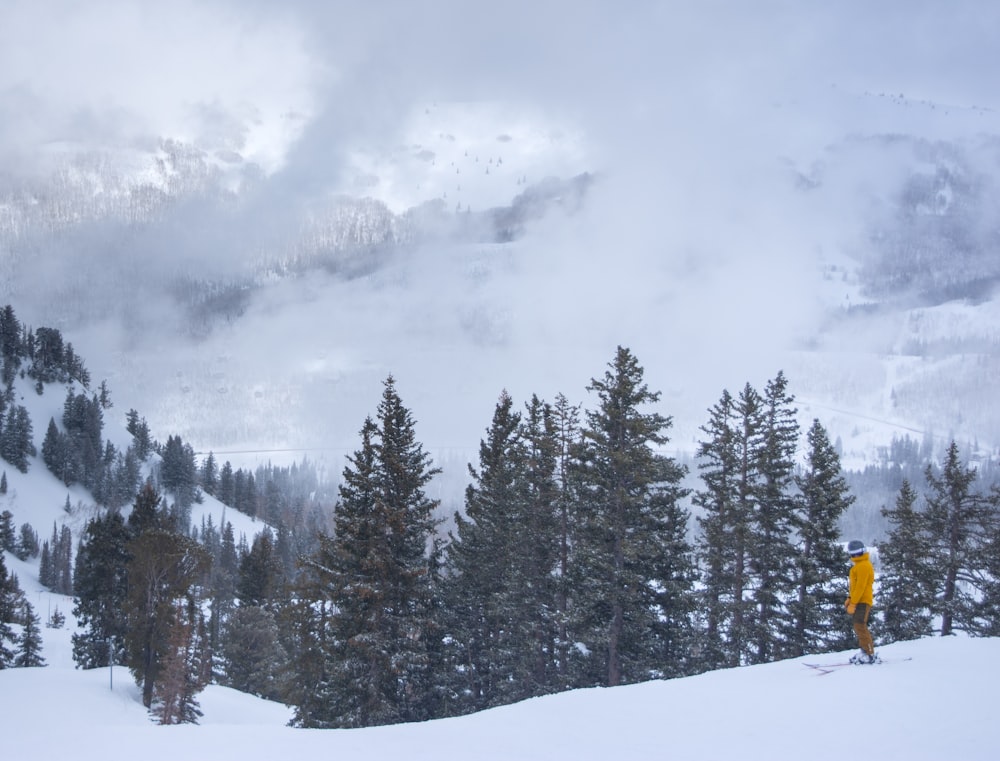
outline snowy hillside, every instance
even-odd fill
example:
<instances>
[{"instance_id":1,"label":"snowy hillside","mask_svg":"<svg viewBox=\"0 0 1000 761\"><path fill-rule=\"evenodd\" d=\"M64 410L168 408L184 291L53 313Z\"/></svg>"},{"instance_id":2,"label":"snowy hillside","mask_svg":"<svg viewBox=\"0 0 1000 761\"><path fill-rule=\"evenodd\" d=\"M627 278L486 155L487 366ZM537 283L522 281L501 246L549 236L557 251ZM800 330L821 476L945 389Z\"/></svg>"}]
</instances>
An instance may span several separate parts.
<instances>
[{"instance_id":1,"label":"snowy hillside","mask_svg":"<svg viewBox=\"0 0 1000 761\"><path fill-rule=\"evenodd\" d=\"M0 717L6 758L25 759L44 754L57 758L132 759L138 750L149 761L204 758L219 761L255 758L411 759L500 761L671 758L687 761L734 759L770 761L776 758L843 759L853 746L863 747L864 756L879 758L993 760L1000 739L990 689L1000 676L1000 640L952 638L899 643L880 650L889 663L870 667L844 667L824 676L803 663L843 661L835 654L715 672L690 678L609 689L584 690L544 697L466 717L362 730L305 730L286 727L291 710L223 687L210 686L199 696L203 715L200 726L163 727L152 724L141 704L137 688L124 668L75 671L70 658L69 630L44 629L46 668L0 670ZM32 586L28 571L8 554L7 565L19 575L33 604L69 607L68 600L50 599Z\"/></svg>"},{"instance_id":2,"label":"snowy hillside","mask_svg":"<svg viewBox=\"0 0 1000 761\"><path fill-rule=\"evenodd\" d=\"M22 473L5 461L0 460L0 468L7 477L7 493L0 496L0 512L8 510L13 514L13 524L18 527L26 523L32 526L42 541L49 539L54 525L59 530L65 525L71 530L74 543L79 540L87 522L99 512L90 493L78 483L67 486L47 469L40 455L29 458L28 473ZM33 424L33 437L35 448L40 454L48 420L61 420L67 387L63 384L46 384L44 394L37 394L30 379L17 378L14 385L14 403L27 409ZM222 527L225 521L231 523L237 540L243 535L249 542L264 526L236 510L230 509L211 496L203 495L202 502L193 505L191 511L192 526L199 528L210 519L214 527ZM130 445L131 439L124 426L124 411L115 406L106 412L103 438L122 452ZM21 577L22 582L32 578L37 582L38 560L31 567L9 556L8 569L21 568L26 575ZM36 607L36 611L44 622L50 612ZM62 613L69 615L69 603L62 606ZM146 465L147 473L151 463L159 458L155 454ZM84 390L74 384L73 393L80 393ZM37 600L29 594L29 602L35 605ZM171 498L168 493L165 497L169 504Z\"/></svg>"}]
</instances>

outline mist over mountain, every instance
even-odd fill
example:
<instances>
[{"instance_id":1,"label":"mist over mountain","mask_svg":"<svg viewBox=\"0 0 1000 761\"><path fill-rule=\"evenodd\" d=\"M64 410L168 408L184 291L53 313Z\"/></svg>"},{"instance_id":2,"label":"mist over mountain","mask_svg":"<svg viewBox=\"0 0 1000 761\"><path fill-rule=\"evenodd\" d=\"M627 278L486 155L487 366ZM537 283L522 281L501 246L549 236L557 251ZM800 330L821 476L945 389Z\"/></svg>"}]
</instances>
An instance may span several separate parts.
<instances>
[{"instance_id":1,"label":"mist over mountain","mask_svg":"<svg viewBox=\"0 0 1000 761\"><path fill-rule=\"evenodd\" d=\"M113 389L120 411L140 409L157 435L180 434L197 449L271 460L308 451L336 472L392 372L431 452L462 475L504 387L518 400L561 393L578 402L620 345L631 346L674 421L671 448L693 452L706 410L721 394L785 371L805 422L816 416L841 440L846 465L864 464L895 435L974 442L988 452L1000 444L998 276L1000 113L990 75L999 61L988 34L998 18L981 4L848 3L821 9L774 2L748 9L729 2L618 7L547 3L471 9L460 3L337 4L183 3L160 8L48 1L8 4L0 15L0 301L13 303L24 323L59 327Z\"/></svg>"}]
</instances>

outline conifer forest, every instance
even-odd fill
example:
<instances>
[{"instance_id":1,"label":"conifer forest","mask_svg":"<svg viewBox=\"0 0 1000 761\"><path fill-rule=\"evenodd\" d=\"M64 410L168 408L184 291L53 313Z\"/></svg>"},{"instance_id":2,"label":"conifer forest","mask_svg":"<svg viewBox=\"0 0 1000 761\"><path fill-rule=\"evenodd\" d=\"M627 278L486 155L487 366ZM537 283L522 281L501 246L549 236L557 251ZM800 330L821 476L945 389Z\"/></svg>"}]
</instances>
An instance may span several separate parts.
<instances>
[{"instance_id":1,"label":"conifer forest","mask_svg":"<svg viewBox=\"0 0 1000 761\"><path fill-rule=\"evenodd\" d=\"M498 397L493 411L485 410L477 459L467 464L464 501L456 510L429 495L441 470L422 443L417 423L392 374L384 379L378 406L358 418L357 443L336 483L323 479L308 458L288 467L234 468L168 432L153 432L139 411L127 412L128 446L122 451L105 436L104 417L114 400L58 330L23 326L9 305L0 312L0 493L7 490L7 472L43 468L62 483L83 485L94 499L82 534L0 514L1 546L21 559L37 559L42 584L73 597L73 660L83 669L124 663L141 688L143 702L164 724L198 721L198 691L213 682L293 706L296 725L320 728L374 726L466 714L536 696L583 687L621 685L849 648L855 640L844 608L848 538L870 542L881 582L872 625L882 643L933 635L1000 636L1000 492L991 462L972 462L970 444L954 440L937 450L909 439L886 442L882 464L848 473L821 419L800 425L792 380L778 370L763 386L724 390L706 413L697 452L685 462L669 454L672 422L638 357L621 345L589 381L586 400ZM5 566L0 564L0 668L43 666L38 615ZM192 522L191 507L209 498L254 519L259 532L236 535L232 523ZM846 536L845 520L858 498L881 500L874 536ZM60 417L33 421L15 390L65 395Z\"/></svg>"}]
</instances>

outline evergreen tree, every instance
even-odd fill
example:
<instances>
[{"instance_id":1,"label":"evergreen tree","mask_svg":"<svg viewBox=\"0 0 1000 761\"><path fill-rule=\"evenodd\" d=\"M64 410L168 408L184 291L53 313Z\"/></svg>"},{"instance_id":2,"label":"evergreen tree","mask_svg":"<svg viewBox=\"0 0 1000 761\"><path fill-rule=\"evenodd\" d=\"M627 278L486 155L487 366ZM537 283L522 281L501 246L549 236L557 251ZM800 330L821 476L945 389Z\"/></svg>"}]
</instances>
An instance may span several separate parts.
<instances>
[{"instance_id":1,"label":"evergreen tree","mask_svg":"<svg viewBox=\"0 0 1000 761\"><path fill-rule=\"evenodd\" d=\"M39 568L39 583L48 588L52 588L53 584L53 570L50 546L49 541L44 541L41 548Z\"/></svg>"},{"instance_id":2,"label":"evergreen tree","mask_svg":"<svg viewBox=\"0 0 1000 761\"><path fill-rule=\"evenodd\" d=\"M678 484L684 470L653 449L669 441L665 433L672 421L656 413L642 413L639 408L659 401L659 392L651 392L643 381L643 370L629 350L621 347L602 380L593 379L587 389L598 394L599 408L588 413L580 455L581 521L577 526L577 590L576 610L579 616L576 635L593 655L601 673L600 682L609 686L638 681L661 675L665 665L661 642L671 634L666 632L657 591L666 581L657 577L657 566L673 535L668 529L673 501L683 493Z\"/></svg>"},{"instance_id":3,"label":"evergreen tree","mask_svg":"<svg viewBox=\"0 0 1000 761\"><path fill-rule=\"evenodd\" d=\"M433 677L430 660L431 643L439 636L433 615L434 511L437 503L427 498L423 489L438 471L430 466L430 458L416 440L411 412L403 406L391 375L385 382L376 423L369 418L362 427L362 447L348 460L335 517L334 538L321 537L320 548L309 565L320 577L333 610L325 658L325 681L317 686L323 705L301 720L311 726L364 726L426 719L432 714Z\"/></svg>"},{"instance_id":4,"label":"evergreen tree","mask_svg":"<svg viewBox=\"0 0 1000 761\"><path fill-rule=\"evenodd\" d=\"M955 630L972 631L976 630L975 616L977 596L980 591L981 551L997 528L994 512L985 496L972 490L977 471L962 464L957 444L953 441L949 447L939 477L929 465L924 475L931 490L927 497L928 506L925 515L931 555L939 572L938 594L933 612L941 616L941 636L948 636Z\"/></svg>"},{"instance_id":5,"label":"evergreen tree","mask_svg":"<svg viewBox=\"0 0 1000 761\"><path fill-rule=\"evenodd\" d=\"M793 532L795 513L794 477L795 459L799 430L792 396L787 392L787 381L780 371L776 377L767 383L763 397L760 446L755 452L759 477L750 548L751 560L750 566L755 578L755 651L751 661L760 663L770 661L782 656L789 634L787 602L794 588L795 578Z\"/></svg>"},{"instance_id":6,"label":"evergreen tree","mask_svg":"<svg viewBox=\"0 0 1000 761\"><path fill-rule=\"evenodd\" d=\"M6 386L12 383L21 364L24 354L25 348L22 343L22 328L11 306L6 304L0 312L0 365L2 369L0 376L0 383Z\"/></svg>"},{"instance_id":7,"label":"evergreen tree","mask_svg":"<svg viewBox=\"0 0 1000 761\"><path fill-rule=\"evenodd\" d=\"M177 517L179 526L186 526L189 520L189 509L196 499L198 480L194 451L190 445L184 443L179 436L169 436L162 452L162 460L160 468L160 483L164 489L174 494L179 508Z\"/></svg>"},{"instance_id":8,"label":"evergreen tree","mask_svg":"<svg viewBox=\"0 0 1000 761\"><path fill-rule=\"evenodd\" d=\"M527 687L514 679L517 660L526 644L515 633L526 622L518 621L513 598L520 591L523 557L519 545L526 517L526 454L519 414L514 411L512 398L504 390L496 407L486 439L480 442L478 470L469 464L469 473L474 482L466 488L465 514L455 513L455 532L447 549L448 581L444 588L445 609L450 615L449 640L460 650L454 655L462 681L459 692L464 696L462 712L479 710L528 696L507 693Z\"/></svg>"},{"instance_id":9,"label":"evergreen tree","mask_svg":"<svg viewBox=\"0 0 1000 761\"><path fill-rule=\"evenodd\" d=\"M133 438L133 444L136 455L140 461L145 461L153 450L154 446L146 420L140 417L137 411L131 408L126 415L127 422L126 427L127 432L131 434Z\"/></svg>"},{"instance_id":10,"label":"evergreen tree","mask_svg":"<svg viewBox=\"0 0 1000 761\"><path fill-rule=\"evenodd\" d=\"M892 509L884 507L882 513L891 526L887 539L878 547L882 566L879 584L879 607L883 610L882 621L887 642L920 638L931 633L931 614L937 586L935 566L938 562L931 554L929 537L927 533L926 516L916 510L917 495L908 480L904 480Z\"/></svg>"},{"instance_id":11,"label":"evergreen tree","mask_svg":"<svg viewBox=\"0 0 1000 761\"><path fill-rule=\"evenodd\" d=\"M805 472L796 479L800 490L795 518L798 541L796 560L796 592L790 605L793 627L787 649L789 656L801 656L808 652L841 650L850 647L852 639L842 605L845 561L844 553L839 543L839 520L854 501L842 472L839 456L830 441L827 432L817 419L807 433L808 448Z\"/></svg>"},{"instance_id":12,"label":"evergreen tree","mask_svg":"<svg viewBox=\"0 0 1000 761\"><path fill-rule=\"evenodd\" d=\"M743 660L748 641L749 595L748 545L754 504L751 448L754 443L756 419L760 405L760 395L748 383L737 400L724 390L718 403L711 408L709 421L701 429L708 437L698 448L699 471L704 488L695 493L693 501L704 513L699 519L701 531L698 542L703 568L702 591L702 607L705 620L705 640L701 655L702 666L707 669L738 666Z\"/></svg>"},{"instance_id":13,"label":"evergreen tree","mask_svg":"<svg viewBox=\"0 0 1000 761\"><path fill-rule=\"evenodd\" d=\"M560 554L559 485L557 478L559 443L556 418L552 407L534 395L525 406L521 427L525 448L524 498L518 545L520 550L519 588L511 590L523 645L516 679L524 684L523 694L530 696L542 694L558 687L557 643L559 639L558 588L555 579Z\"/></svg>"},{"instance_id":14,"label":"evergreen tree","mask_svg":"<svg viewBox=\"0 0 1000 761\"><path fill-rule=\"evenodd\" d=\"M225 684L235 689L272 700L280 700L284 693L282 676L287 666L287 655L281 642L277 620L271 610L248 604L236 610L227 622L221 655Z\"/></svg>"},{"instance_id":15,"label":"evergreen tree","mask_svg":"<svg viewBox=\"0 0 1000 761\"><path fill-rule=\"evenodd\" d=\"M215 458L213 453L210 451L202 466L200 474L200 484L205 493L211 496L215 496L218 486L219 473Z\"/></svg>"},{"instance_id":16,"label":"evergreen tree","mask_svg":"<svg viewBox=\"0 0 1000 761\"><path fill-rule=\"evenodd\" d=\"M218 499L224 504L231 507L235 507L234 494L234 476L231 464L227 461L223 465L220 472L217 494Z\"/></svg>"},{"instance_id":17,"label":"evergreen tree","mask_svg":"<svg viewBox=\"0 0 1000 761\"><path fill-rule=\"evenodd\" d=\"M73 613L77 620L80 631L72 635L73 657L78 667L86 669L109 665L109 657L119 663L123 661L126 628L127 568L130 558L127 548L129 533L121 514L117 512L108 512L88 522L76 557Z\"/></svg>"},{"instance_id":18,"label":"evergreen tree","mask_svg":"<svg viewBox=\"0 0 1000 761\"><path fill-rule=\"evenodd\" d=\"M570 610L571 590L570 561L577 491L575 479L574 454L581 445L580 406L571 404L561 392L552 407L552 424L554 431L555 459L553 475L556 483L555 509L557 551L558 555L554 583L555 587L554 618L556 629L555 653L557 664L558 686L564 690L576 682L572 675L571 656L578 652L571 641L570 630L571 614Z\"/></svg>"},{"instance_id":19,"label":"evergreen tree","mask_svg":"<svg viewBox=\"0 0 1000 761\"><path fill-rule=\"evenodd\" d=\"M24 523L21 527L19 541L15 550L15 555L22 561L32 558L38 557L40 551L39 540L37 533L30 524Z\"/></svg>"},{"instance_id":20,"label":"evergreen tree","mask_svg":"<svg viewBox=\"0 0 1000 761\"><path fill-rule=\"evenodd\" d=\"M195 601L195 585L207 572L211 559L198 544L184 535L157 528L148 528L126 545L129 553L125 643L127 664L142 692L143 704L149 709L153 700L155 686L163 668L162 655L168 651L173 626L184 623L176 615L176 600L187 599L190 607Z\"/></svg>"},{"instance_id":21,"label":"evergreen tree","mask_svg":"<svg viewBox=\"0 0 1000 761\"><path fill-rule=\"evenodd\" d=\"M67 486L74 482L76 478L67 453L68 442L63 434L59 430L54 418L50 419L42 445L41 452L43 461L51 473L61 480Z\"/></svg>"},{"instance_id":22,"label":"evergreen tree","mask_svg":"<svg viewBox=\"0 0 1000 761\"><path fill-rule=\"evenodd\" d=\"M73 481L78 481L89 489L93 489L98 482L101 475L101 464L104 447L102 442L103 412L95 395L91 400L84 394L74 394L70 387L65 400L62 421L65 432L64 450L67 461L66 467Z\"/></svg>"},{"instance_id":23,"label":"evergreen tree","mask_svg":"<svg viewBox=\"0 0 1000 761\"><path fill-rule=\"evenodd\" d=\"M15 652L14 648L17 643L17 638L10 625L14 620L17 595L17 586L16 579L7 572L4 552L0 550L0 670L14 665Z\"/></svg>"},{"instance_id":24,"label":"evergreen tree","mask_svg":"<svg viewBox=\"0 0 1000 761\"><path fill-rule=\"evenodd\" d=\"M982 593L975 610L975 618L972 632L980 636L995 637L1000 635L1000 527L1000 487L994 486L988 498L990 512L989 521L995 528L987 534L986 539L981 549L979 566L982 572Z\"/></svg>"},{"instance_id":25,"label":"evergreen tree","mask_svg":"<svg viewBox=\"0 0 1000 761\"><path fill-rule=\"evenodd\" d=\"M14 518L13 514L8 510L4 510L0 515L0 550L4 550L13 553L16 547L16 538Z\"/></svg>"},{"instance_id":26,"label":"evergreen tree","mask_svg":"<svg viewBox=\"0 0 1000 761\"><path fill-rule=\"evenodd\" d=\"M265 529L255 537L250 550L240 561L236 591L236 595L241 605L250 606L267 607L280 591L282 571L275 550L273 536L270 529Z\"/></svg>"},{"instance_id":27,"label":"evergreen tree","mask_svg":"<svg viewBox=\"0 0 1000 761\"><path fill-rule=\"evenodd\" d=\"M17 640L18 647L13 662L14 667L25 668L43 667L47 664L41 654L42 650L42 638L39 626L40 620L30 604L25 603L24 610L24 622L22 631Z\"/></svg>"},{"instance_id":28,"label":"evergreen tree","mask_svg":"<svg viewBox=\"0 0 1000 761\"><path fill-rule=\"evenodd\" d=\"M154 686L150 712L162 726L185 723L197 724L202 715L196 695L207 685L208 674L203 665L205 654L204 630L202 617L193 600L189 599L186 604L175 604L172 617L173 621L162 653L159 677Z\"/></svg>"},{"instance_id":29,"label":"evergreen tree","mask_svg":"<svg viewBox=\"0 0 1000 761\"><path fill-rule=\"evenodd\" d=\"M7 411L6 420L0 432L0 456L24 474L28 469L28 458L37 454L32 438L33 430L28 411L21 405L11 405Z\"/></svg>"}]
</instances>

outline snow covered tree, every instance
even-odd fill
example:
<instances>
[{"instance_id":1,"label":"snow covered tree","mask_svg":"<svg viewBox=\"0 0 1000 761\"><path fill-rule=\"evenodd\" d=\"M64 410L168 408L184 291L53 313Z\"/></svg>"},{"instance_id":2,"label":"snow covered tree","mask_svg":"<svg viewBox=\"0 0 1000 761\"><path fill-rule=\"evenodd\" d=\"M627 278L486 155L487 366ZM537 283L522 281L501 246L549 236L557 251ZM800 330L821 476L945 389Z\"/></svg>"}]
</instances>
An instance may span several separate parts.
<instances>
[{"instance_id":1,"label":"snow covered tree","mask_svg":"<svg viewBox=\"0 0 1000 761\"><path fill-rule=\"evenodd\" d=\"M932 612L941 616L941 636L948 636L956 629L969 632L976 629L975 619L976 601L982 585L979 575L981 551L997 528L995 512L986 496L972 489L977 477L976 470L965 466L961 459L957 444L953 440L947 451L939 476L928 465L925 475L931 491L927 496L927 509L925 515L930 554L939 570L938 592Z\"/></svg>"},{"instance_id":2,"label":"snow covered tree","mask_svg":"<svg viewBox=\"0 0 1000 761\"><path fill-rule=\"evenodd\" d=\"M854 500L842 472L839 456L830 441L827 432L817 419L807 433L808 448L805 471L796 478L799 490L795 515L795 525L798 543L794 557L796 566L795 593L790 603L793 625L786 648L787 655L798 656L808 653L846 649L851 645L851 633L843 607L845 572L845 556L839 542L839 520Z\"/></svg>"},{"instance_id":3,"label":"snow covered tree","mask_svg":"<svg viewBox=\"0 0 1000 761\"><path fill-rule=\"evenodd\" d=\"M73 657L78 667L86 669L109 665L109 657L120 664L123 660L126 628L127 566L130 558L127 546L130 537L123 518L119 512L108 512L94 518L86 525L76 558L73 613L77 618L80 631L72 635Z\"/></svg>"},{"instance_id":4,"label":"snow covered tree","mask_svg":"<svg viewBox=\"0 0 1000 761\"><path fill-rule=\"evenodd\" d=\"M13 661L13 666L17 668L26 668L43 667L47 664L41 654L42 650L42 641L41 632L39 627L40 619L29 603L25 602L23 614L24 622L21 633L17 638L17 648Z\"/></svg>"},{"instance_id":5,"label":"snow covered tree","mask_svg":"<svg viewBox=\"0 0 1000 761\"><path fill-rule=\"evenodd\" d=\"M37 452L32 440L33 430L28 411L21 405L11 405L8 409L5 422L0 430L0 456L24 474L28 469L28 458L34 456Z\"/></svg>"},{"instance_id":6,"label":"snow covered tree","mask_svg":"<svg viewBox=\"0 0 1000 761\"><path fill-rule=\"evenodd\" d=\"M149 528L126 545L129 553L125 644L127 665L142 689L143 704L148 708L152 705L155 686L163 667L162 654L168 651L172 630L179 622L176 612L176 601L183 598L192 604L195 584L207 573L210 558L200 545L184 535L157 528Z\"/></svg>"},{"instance_id":7,"label":"snow covered tree","mask_svg":"<svg viewBox=\"0 0 1000 761\"><path fill-rule=\"evenodd\" d=\"M226 623L221 654L223 683L235 689L267 699L280 700L284 694L283 676L287 667L287 655L282 644L275 615L269 610L258 606L249 605L240 607L233 612Z\"/></svg>"},{"instance_id":8,"label":"snow covered tree","mask_svg":"<svg viewBox=\"0 0 1000 761\"><path fill-rule=\"evenodd\" d=\"M787 602L791 595L795 581L793 534L795 509L794 480L795 457L799 432L793 396L787 392L787 379L780 371L773 380L768 381L762 397L760 443L755 453L759 477L750 546L750 567L755 579L754 599L756 607L754 622L755 651L751 662L764 663L780 657L789 634Z\"/></svg>"},{"instance_id":9,"label":"snow covered tree","mask_svg":"<svg viewBox=\"0 0 1000 761\"><path fill-rule=\"evenodd\" d=\"M785 376L780 372L767 385L763 396L748 383L735 400L727 391L710 411L710 420L703 430L710 438L699 446L699 466L705 488L695 494L695 504L703 508L699 546L704 568L702 595L707 637L702 663L709 668L764 662L782 656L790 635L788 601L793 593L795 577L793 536L795 509L794 473L798 428Z\"/></svg>"},{"instance_id":10,"label":"snow covered tree","mask_svg":"<svg viewBox=\"0 0 1000 761\"><path fill-rule=\"evenodd\" d=\"M0 550L0 670L13 666L15 655L16 636L10 625L14 620L18 588L15 577L8 574L4 557L4 552Z\"/></svg>"},{"instance_id":11,"label":"snow covered tree","mask_svg":"<svg viewBox=\"0 0 1000 761\"><path fill-rule=\"evenodd\" d=\"M38 557L40 550L38 534L30 524L26 523L21 525L20 533L20 537L14 554L21 560Z\"/></svg>"},{"instance_id":12,"label":"snow covered tree","mask_svg":"<svg viewBox=\"0 0 1000 761\"><path fill-rule=\"evenodd\" d=\"M551 407L551 415L554 439L554 477L557 489L554 505L558 557L555 570L555 611L553 616L556 629L555 653L558 685L561 689L569 688L575 681L571 674L574 669L571 663L572 656L577 653L570 635L570 621L571 582L570 565L572 539L577 501L575 454L581 444L582 436L580 425L580 405L571 404L565 395L560 393Z\"/></svg>"},{"instance_id":13,"label":"snow covered tree","mask_svg":"<svg viewBox=\"0 0 1000 761\"><path fill-rule=\"evenodd\" d=\"M554 479L556 446L555 432L550 408L535 396L526 406L525 418L514 411L510 395L502 392L486 437L480 444L479 468L468 467L474 482L466 490L465 515L455 514L456 534L448 548L448 579L444 586L445 609L451 623L447 637L457 651L461 711L478 710L551 691L555 682L554 644L556 639L554 570L558 560L559 543L555 510L557 487Z\"/></svg>"},{"instance_id":14,"label":"snow covered tree","mask_svg":"<svg viewBox=\"0 0 1000 761\"><path fill-rule=\"evenodd\" d=\"M469 465L469 472L474 482L466 488L464 516L456 511L454 533L447 548L448 581L444 586L445 610L449 615L449 640L459 649L455 656L462 683L458 691L465 705L460 712L474 711L505 702L499 691L511 678L513 643L509 641L513 633L512 611L505 606L514 571L510 566L514 561L522 496L517 492L523 483L524 444L519 434L520 415L514 411L512 398L504 391L496 407L486 439L480 442L478 470Z\"/></svg>"},{"instance_id":15,"label":"snow covered tree","mask_svg":"<svg viewBox=\"0 0 1000 761\"><path fill-rule=\"evenodd\" d=\"M218 482L219 476L217 463L212 452L210 452L204 461L199 476L199 481L201 486L205 493L211 496L215 495L218 488Z\"/></svg>"},{"instance_id":16,"label":"snow covered tree","mask_svg":"<svg viewBox=\"0 0 1000 761\"><path fill-rule=\"evenodd\" d=\"M13 514L9 510L5 510L0 513L0 550L4 550L13 553L16 547L16 536L14 518Z\"/></svg>"},{"instance_id":17,"label":"snow covered tree","mask_svg":"<svg viewBox=\"0 0 1000 761\"><path fill-rule=\"evenodd\" d=\"M308 726L356 727L425 719L432 715L431 701L434 691L431 652L439 632L434 618L435 502L426 496L423 489L438 470L430 466L430 459L416 439L412 414L402 403L391 375L385 382L376 422L368 418L361 429L362 446L348 461L335 514L335 535L324 539L309 566L320 577L332 609L325 665L325 681L317 686L325 703L300 720Z\"/></svg>"},{"instance_id":18,"label":"snow covered tree","mask_svg":"<svg viewBox=\"0 0 1000 761\"><path fill-rule=\"evenodd\" d=\"M669 511L682 492L679 485L684 470L654 450L666 443L671 420L655 412L642 412L641 407L658 402L660 393L650 391L643 381L643 370L628 348L619 347L602 380L593 379L587 389L598 395L598 409L587 412L579 458L580 501L577 507L574 560L574 587L575 635L593 656L595 683L611 686L660 676L665 665L661 642L667 636L657 592L666 582L657 577L658 563L670 546Z\"/></svg>"},{"instance_id":19,"label":"snow covered tree","mask_svg":"<svg viewBox=\"0 0 1000 761\"><path fill-rule=\"evenodd\" d=\"M930 546L925 516L915 508L918 496L908 480L904 480L893 508L883 508L882 513L890 525L889 535L879 548L882 569L880 574L878 603L886 642L921 638L932 633L931 615L937 584L935 566L937 561L930 553Z\"/></svg>"},{"instance_id":20,"label":"snow covered tree","mask_svg":"<svg viewBox=\"0 0 1000 761\"><path fill-rule=\"evenodd\" d=\"M282 570L275 549L273 536L270 529L266 528L254 538L250 551L241 558L236 585L236 596L241 605L267 607L278 594L282 583Z\"/></svg>"},{"instance_id":21,"label":"snow covered tree","mask_svg":"<svg viewBox=\"0 0 1000 761\"><path fill-rule=\"evenodd\" d=\"M194 450L189 444L185 444L179 436L169 436L161 454L162 460L159 471L160 483L163 489L172 493L176 499L176 517L179 528L185 527L189 520L189 509L197 497L198 479Z\"/></svg>"},{"instance_id":22,"label":"snow covered tree","mask_svg":"<svg viewBox=\"0 0 1000 761\"><path fill-rule=\"evenodd\" d=\"M698 544L702 568L701 606L704 618L705 639L700 658L704 669L740 666L747 648L750 611L749 546L753 508L753 480L751 448L754 442L755 419L760 406L760 395L748 383L737 400L725 389L718 403L709 410L709 421L700 429L709 437L698 445L698 466L703 487L696 492L692 500L702 511Z\"/></svg>"}]
</instances>

